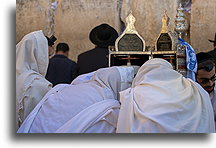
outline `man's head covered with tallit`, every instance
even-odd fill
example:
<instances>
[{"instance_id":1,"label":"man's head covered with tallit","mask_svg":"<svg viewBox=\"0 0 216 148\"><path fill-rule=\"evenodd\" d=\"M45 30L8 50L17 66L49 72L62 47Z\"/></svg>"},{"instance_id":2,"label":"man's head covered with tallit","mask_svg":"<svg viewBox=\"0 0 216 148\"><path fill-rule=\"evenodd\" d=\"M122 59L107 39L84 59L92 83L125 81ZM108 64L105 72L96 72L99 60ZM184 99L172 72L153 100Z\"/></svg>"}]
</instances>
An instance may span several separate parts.
<instances>
[{"instance_id":1,"label":"man's head covered with tallit","mask_svg":"<svg viewBox=\"0 0 216 148\"><path fill-rule=\"evenodd\" d=\"M92 73L81 75L74 80L71 84L61 84L57 85L47 93L43 99L39 103L30 114L19 129L17 133L114 133L116 129L117 122L120 105L118 99L119 101L119 92L131 86L132 81L134 77L134 69L131 67L111 67L107 68L102 68Z\"/></svg>"},{"instance_id":2,"label":"man's head covered with tallit","mask_svg":"<svg viewBox=\"0 0 216 148\"><path fill-rule=\"evenodd\" d=\"M29 33L23 37L21 41L16 45L16 124L17 128L21 125L24 120L37 104L43 97L52 87L51 83L45 79L45 77L47 70L49 60L48 53L48 43L41 29L40 31L36 31Z\"/></svg>"},{"instance_id":3,"label":"man's head covered with tallit","mask_svg":"<svg viewBox=\"0 0 216 148\"><path fill-rule=\"evenodd\" d=\"M187 79L179 73L173 69L171 64L165 60L156 58L148 61L142 65L132 83L132 87L120 92L120 99L121 105L120 112L117 124L117 132L120 133L208 133L215 132L215 128L213 116L213 112L211 104L208 93L198 84L189 79Z\"/></svg>"}]
</instances>

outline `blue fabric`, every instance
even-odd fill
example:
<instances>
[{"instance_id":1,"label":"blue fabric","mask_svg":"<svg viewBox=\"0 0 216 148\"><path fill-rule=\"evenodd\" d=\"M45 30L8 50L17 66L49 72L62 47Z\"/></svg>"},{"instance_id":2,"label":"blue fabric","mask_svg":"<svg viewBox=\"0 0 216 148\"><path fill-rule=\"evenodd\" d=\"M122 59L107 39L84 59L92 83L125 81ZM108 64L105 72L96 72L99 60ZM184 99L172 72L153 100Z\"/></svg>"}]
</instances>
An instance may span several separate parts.
<instances>
[{"instance_id":1,"label":"blue fabric","mask_svg":"<svg viewBox=\"0 0 216 148\"><path fill-rule=\"evenodd\" d=\"M184 46L182 45L186 46L186 61L187 73L186 77L192 79L194 81L196 81L195 76L196 71L197 73L197 63L196 54L194 50L191 45L187 43L187 42L180 38L179 37L180 45Z\"/></svg>"}]
</instances>

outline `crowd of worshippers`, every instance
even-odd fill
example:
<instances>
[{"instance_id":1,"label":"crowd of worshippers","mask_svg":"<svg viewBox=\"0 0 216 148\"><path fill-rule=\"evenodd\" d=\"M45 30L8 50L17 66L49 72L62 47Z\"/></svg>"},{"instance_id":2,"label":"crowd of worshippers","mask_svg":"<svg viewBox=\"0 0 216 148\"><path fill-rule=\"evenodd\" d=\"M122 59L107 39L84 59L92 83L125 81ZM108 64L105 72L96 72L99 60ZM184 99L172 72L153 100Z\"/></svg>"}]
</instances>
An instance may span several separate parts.
<instances>
[{"instance_id":1,"label":"crowd of worshippers","mask_svg":"<svg viewBox=\"0 0 216 148\"><path fill-rule=\"evenodd\" d=\"M61 42L57 44L55 54L53 46L57 39L55 36L49 37L45 36L42 30L32 32L24 36L22 40L16 45L16 132L19 133L215 133L215 47L216 41L209 40L214 43L214 49L209 52L201 52L196 55L198 65L196 75L196 82L190 79L177 72L169 62L160 58L154 58L147 61L141 66L116 66L108 67L108 46L115 44L118 34L114 28L107 24L101 24L90 31L89 37L95 48L80 54L76 63L68 58L69 48L67 43Z\"/></svg>"}]
</instances>

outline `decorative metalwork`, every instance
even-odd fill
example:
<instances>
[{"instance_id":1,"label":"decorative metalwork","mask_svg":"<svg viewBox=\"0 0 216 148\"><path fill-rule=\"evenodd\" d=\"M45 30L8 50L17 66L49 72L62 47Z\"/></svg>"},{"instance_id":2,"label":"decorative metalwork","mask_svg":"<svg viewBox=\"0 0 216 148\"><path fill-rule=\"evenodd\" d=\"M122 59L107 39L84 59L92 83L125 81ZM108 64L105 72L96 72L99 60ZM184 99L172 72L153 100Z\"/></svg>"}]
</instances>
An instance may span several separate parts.
<instances>
[{"instance_id":1,"label":"decorative metalwork","mask_svg":"<svg viewBox=\"0 0 216 148\"><path fill-rule=\"evenodd\" d=\"M134 25L136 20L131 11L129 15L127 16L126 21L126 28L122 34L118 37L115 43L115 47L109 47L109 66L114 66L125 65L129 66L132 65L136 65L140 66L148 60L154 58L162 58L168 61L172 64L174 69L184 75L186 74L185 53L185 47L180 45L178 40L177 33L173 31L170 31L169 26L169 18L164 10L164 14L162 18L162 27L156 43L155 46L149 46L145 47L145 42L141 36L138 33Z\"/></svg>"},{"instance_id":2,"label":"decorative metalwork","mask_svg":"<svg viewBox=\"0 0 216 148\"><path fill-rule=\"evenodd\" d=\"M115 43L115 47L116 51L145 51L145 42L143 38L139 35L134 25L136 20L134 16L132 15L132 11L129 12L131 13L127 16L126 21L126 28L122 34L116 39Z\"/></svg>"},{"instance_id":3,"label":"decorative metalwork","mask_svg":"<svg viewBox=\"0 0 216 148\"><path fill-rule=\"evenodd\" d=\"M186 47L187 46L178 44L177 47L177 56L176 54L177 58L177 63L176 63L177 65L176 70L184 76L186 76Z\"/></svg>"},{"instance_id":4,"label":"decorative metalwork","mask_svg":"<svg viewBox=\"0 0 216 148\"><path fill-rule=\"evenodd\" d=\"M136 30L136 29L134 25L134 24L136 20L134 16L132 14L132 10L126 19L127 27L126 25L125 33L132 33L133 34L138 33Z\"/></svg>"},{"instance_id":5,"label":"decorative metalwork","mask_svg":"<svg viewBox=\"0 0 216 148\"><path fill-rule=\"evenodd\" d=\"M170 35L171 31L170 33L168 26L170 18L168 16L166 12L166 11L165 9L164 14L162 18L162 26L161 31L156 41L155 46L156 47L155 50L158 51L168 51L175 50L175 45L174 40L171 34Z\"/></svg>"},{"instance_id":6,"label":"decorative metalwork","mask_svg":"<svg viewBox=\"0 0 216 148\"><path fill-rule=\"evenodd\" d=\"M183 10L184 12L184 8L183 8L181 3L180 2L178 9L177 8L177 13L175 23L175 31L179 34L179 38L182 38L183 33L187 32L189 27L189 24L187 19L186 19Z\"/></svg>"}]
</instances>

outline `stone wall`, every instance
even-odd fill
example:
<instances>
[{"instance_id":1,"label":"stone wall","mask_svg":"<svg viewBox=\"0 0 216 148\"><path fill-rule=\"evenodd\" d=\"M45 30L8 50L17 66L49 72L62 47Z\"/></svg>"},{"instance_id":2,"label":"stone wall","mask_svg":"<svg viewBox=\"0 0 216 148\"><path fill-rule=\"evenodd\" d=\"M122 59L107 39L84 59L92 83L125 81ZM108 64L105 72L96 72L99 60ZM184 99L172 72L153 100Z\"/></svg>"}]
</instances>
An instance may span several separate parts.
<instances>
[{"instance_id":1,"label":"stone wall","mask_svg":"<svg viewBox=\"0 0 216 148\"><path fill-rule=\"evenodd\" d=\"M73 60L77 60L77 56L81 53L94 47L94 44L91 43L89 39L89 32L96 26L101 24L102 23L106 23L112 26L118 31L119 25L118 5L118 1L116 0L108 0L104 1L98 0L81 0L83 1L77 0L63 0L60 4L57 10L56 17L56 36L58 37L58 41L60 42L64 42L69 43L71 49L70 54L70 58L71 56Z\"/></svg>"},{"instance_id":2,"label":"stone wall","mask_svg":"<svg viewBox=\"0 0 216 148\"><path fill-rule=\"evenodd\" d=\"M206 1L198 0L192 0L191 16L190 27L190 36L191 44L197 52L204 51L208 51L214 48L212 43L207 40L209 39L214 40L216 29L216 10L215 12L216 6L216 0L204 0Z\"/></svg>"},{"instance_id":3,"label":"stone wall","mask_svg":"<svg viewBox=\"0 0 216 148\"><path fill-rule=\"evenodd\" d=\"M16 43L18 43L23 37L25 35L33 31L38 30L44 30L46 25L47 16L47 12L49 3L49 1L41 0L16 0Z\"/></svg>"},{"instance_id":4,"label":"stone wall","mask_svg":"<svg viewBox=\"0 0 216 148\"><path fill-rule=\"evenodd\" d=\"M136 18L135 26L140 35L145 39L147 46L154 46L156 40L160 32L162 23L160 22L165 8L170 19L170 28L174 30L174 25L177 7L180 0L108 0L104 1L98 0L16 0L17 7L16 10L16 42L19 42L25 34L37 30L43 30L45 34L49 36L54 32L58 39L57 43L62 42L68 43L71 49L69 55L71 59L76 61L79 54L94 47L94 46L89 40L89 33L92 28L102 23L107 23L114 27L119 33L123 31L126 16L129 14L130 10L132 10L133 14ZM216 0L192 0L192 4L190 17L191 19L188 37L196 51L209 51L212 47L208 39L214 39L215 25L215 12ZM59 1L57 9L52 9L51 3Z\"/></svg>"},{"instance_id":5,"label":"stone wall","mask_svg":"<svg viewBox=\"0 0 216 148\"><path fill-rule=\"evenodd\" d=\"M98 25L102 23L106 23L114 27L119 32L119 6L120 0L108 0L104 1L98 0L72 0L59 0L58 8L53 12L50 4L58 0L43 1L45 0L17 0L16 3L16 44L20 41L24 35L30 32L37 30L43 30L46 35L51 36L51 33L55 33L55 35L58 39L56 45L60 42L65 42L69 44L70 50L69 57L76 62L78 54L79 54L90 49L95 46L90 42L89 37L89 33L91 29ZM50 28L52 24L50 23L54 23L54 28Z\"/></svg>"}]
</instances>

